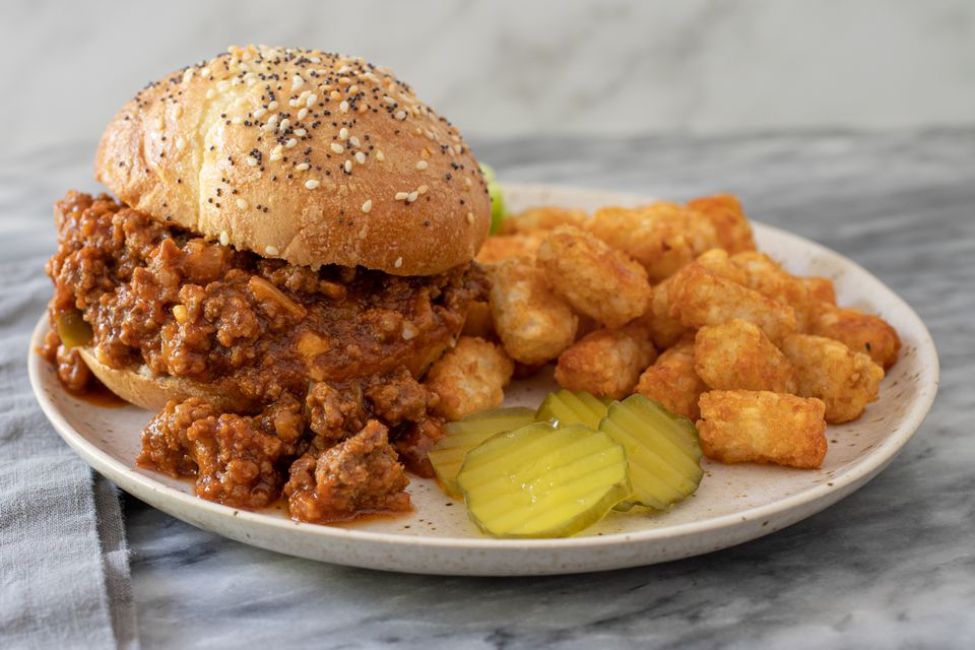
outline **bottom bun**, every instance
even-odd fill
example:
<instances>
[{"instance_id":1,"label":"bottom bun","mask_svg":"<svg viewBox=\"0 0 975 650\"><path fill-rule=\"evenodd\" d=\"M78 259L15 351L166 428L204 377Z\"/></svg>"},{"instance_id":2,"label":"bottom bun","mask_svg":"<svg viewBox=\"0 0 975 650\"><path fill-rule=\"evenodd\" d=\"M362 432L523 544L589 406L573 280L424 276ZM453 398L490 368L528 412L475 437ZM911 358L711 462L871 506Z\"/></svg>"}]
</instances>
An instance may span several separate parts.
<instances>
[{"instance_id":1,"label":"bottom bun","mask_svg":"<svg viewBox=\"0 0 975 650\"><path fill-rule=\"evenodd\" d=\"M181 401L193 397L204 398L222 411L239 412L247 412L253 408L253 404L234 387L225 383L205 383L185 378L162 375L154 375L145 364L133 369L118 369L99 362L96 351L90 347L78 348L81 357L97 378L116 395L126 401L145 409L157 412L163 409L169 400Z\"/></svg>"}]
</instances>

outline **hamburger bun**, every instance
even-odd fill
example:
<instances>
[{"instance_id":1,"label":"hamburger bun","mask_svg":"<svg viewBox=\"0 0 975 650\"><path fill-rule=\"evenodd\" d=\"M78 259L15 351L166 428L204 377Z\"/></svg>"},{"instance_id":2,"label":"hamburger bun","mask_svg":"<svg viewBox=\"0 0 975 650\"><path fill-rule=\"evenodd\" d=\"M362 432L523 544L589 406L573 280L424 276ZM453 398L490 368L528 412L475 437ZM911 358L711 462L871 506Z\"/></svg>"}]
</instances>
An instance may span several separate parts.
<instances>
[{"instance_id":1,"label":"hamburger bun","mask_svg":"<svg viewBox=\"0 0 975 650\"><path fill-rule=\"evenodd\" d=\"M204 383L185 378L162 375L153 375L147 366L120 369L114 368L101 362L92 347L77 347L81 358L98 380L117 396L130 403L153 412L160 412L169 400L182 401L191 397L205 398L219 409L230 412L248 412L255 406L237 390L230 382Z\"/></svg>"},{"instance_id":2,"label":"hamburger bun","mask_svg":"<svg viewBox=\"0 0 975 650\"><path fill-rule=\"evenodd\" d=\"M249 46L232 48L224 54L173 73L140 92L117 113L104 132L95 158L96 176L125 203L157 219L260 255L314 268L328 264L366 267L397 275L430 275L470 261L486 238L490 222L490 200L478 164L456 129L415 97L411 88L386 71L360 59L310 50Z\"/></svg>"}]
</instances>

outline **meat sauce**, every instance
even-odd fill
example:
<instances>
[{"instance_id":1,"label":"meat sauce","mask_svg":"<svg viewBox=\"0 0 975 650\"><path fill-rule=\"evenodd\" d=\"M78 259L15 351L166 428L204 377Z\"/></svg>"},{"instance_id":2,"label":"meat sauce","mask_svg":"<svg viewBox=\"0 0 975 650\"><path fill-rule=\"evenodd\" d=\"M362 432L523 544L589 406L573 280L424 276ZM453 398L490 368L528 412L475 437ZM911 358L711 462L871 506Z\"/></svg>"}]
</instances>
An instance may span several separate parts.
<instances>
[{"instance_id":1,"label":"meat sauce","mask_svg":"<svg viewBox=\"0 0 975 650\"><path fill-rule=\"evenodd\" d=\"M155 221L106 197L70 192L54 208L60 246L46 268L56 287L48 309L52 325L82 318L102 362L117 368L147 367L154 373L233 387L235 408L227 413L199 397L169 404L145 428L138 464L174 476L193 477L198 496L236 507L259 509L286 497L291 517L304 521L323 522L346 519L360 512L392 512L410 509L405 468L426 477L431 474L426 452L442 434L442 422L430 414L437 398L418 381L425 369L460 334L469 302L485 295L485 279L474 264L429 277L399 277L365 269L329 266L316 270L235 250ZM66 387L76 392L98 386L76 351L51 332L43 350Z\"/></svg>"}]
</instances>

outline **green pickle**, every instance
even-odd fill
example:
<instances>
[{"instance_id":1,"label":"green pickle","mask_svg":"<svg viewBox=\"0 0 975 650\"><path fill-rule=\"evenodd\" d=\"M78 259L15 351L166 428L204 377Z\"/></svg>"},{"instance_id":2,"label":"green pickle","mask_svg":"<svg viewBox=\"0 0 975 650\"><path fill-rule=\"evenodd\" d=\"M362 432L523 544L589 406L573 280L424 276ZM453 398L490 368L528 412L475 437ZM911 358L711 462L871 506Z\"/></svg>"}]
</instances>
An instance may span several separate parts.
<instances>
[{"instance_id":1,"label":"green pickle","mask_svg":"<svg viewBox=\"0 0 975 650\"><path fill-rule=\"evenodd\" d=\"M555 428L548 422L540 422L496 435L469 452L457 478L472 519L485 533L498 537L521 538L541 538L570 536L599 521L619 502L632 493L627 473L627 460L624 448L604 432L592 430L579 425L568 425Z\"/></svg>"},{"instance_id":2,"label":"green pickle","mask_svg":"<svg viewBox=\"0 0 975 650\"><path fill-rule=\"evenodd\" d=\"M445 435L427 455L440 482L448 494L457 497L462 496L456 479L468 451L479 445L492 436L519 428L535 421L535 412L529 408L515 407L494 409L480 412L458 421L449 423L445 426Z\"/></svg>"},{"instance_id":3,"label":"green pickle","mask_svg":"<svg viewBox=\"0 0 975 650\"><path fill-rule=\"evenodd\" d=\"M69 349L86 346L90 343L93 337L93 332L91 327L83 318L82 311L75 309L58 314L56 319L55 328L60 339L65 348Z\"/></svg>"},{"instance_id":4,"label":"green pickle","mask_svg":"<svg viewBox=\"0 0 975 650\"><path fill-rule=\"evenodd\" d=\"M608 413L608 404L589 393L581 391L575 392L563 389L547 395L537 412L536 419L542 421L557 421L560 425L573 424L579 424L597 430L601 421Z\"/></svg>"},{"instance_id":5,"label":"green pickle","mask_svg":"<svg viewBox=\"0 0 975 650\"><path fill-rule=\"evenodd\" d=\"M700 461L702 455L696 427L687 418L674 415L659 404L641 395L633 395L619 402L612 403L599 428L625 448L629 464L629 475L634 493L618 507L624 510L635 503L659 510L664 510L694 493L703 477Z\"/></svg>"},{"instance_id":6,"label":"green pickle","mask_svg":"<svg viewBox=\"0 0 975 650\"><path fill-rule=\"evenodd\" d=\"M490 234L497 234L500 230L507 213L501 186L496 180L495 173L491 167L481 162L480 169L487 183L491 207L491 221Z\"/></svg>"}]
</instances>

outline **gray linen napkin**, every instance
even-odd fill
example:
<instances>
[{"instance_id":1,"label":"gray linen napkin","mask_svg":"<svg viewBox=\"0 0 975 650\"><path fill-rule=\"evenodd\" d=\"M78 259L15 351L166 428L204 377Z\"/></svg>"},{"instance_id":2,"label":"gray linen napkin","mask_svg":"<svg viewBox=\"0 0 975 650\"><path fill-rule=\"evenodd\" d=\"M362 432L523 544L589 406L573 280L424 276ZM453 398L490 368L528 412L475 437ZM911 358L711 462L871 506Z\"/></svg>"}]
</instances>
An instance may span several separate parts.
<instances>
[{"instance_id":1,"label":"gray linen napkin","mask_svg":"<svg viewBox=\"0 0 975 650\"><path fill-rule=\"evenodd\" d=\"M112 484L92 472L57 435L38 408L27 380L26 363L30 334L52 290L42 268L53 247L53 228L49 208L40 213L32 206L51 197L32 197L29 209L18 199L24 196L10 185L11 176L4 175L0 200L0 587L0 646L7 648L84 648L137 647L135 617L129 578L128 555L117 492Z\"/></svg>"}]
</instances>

